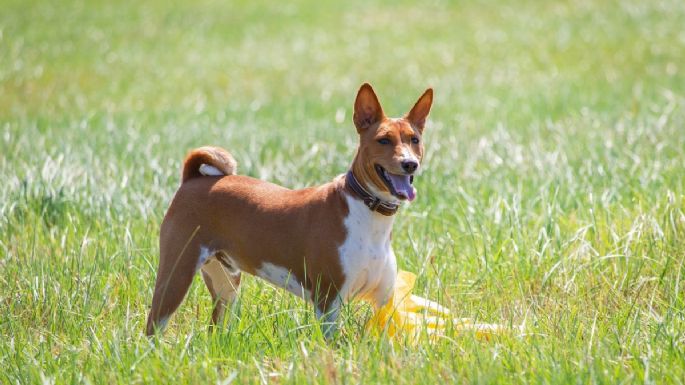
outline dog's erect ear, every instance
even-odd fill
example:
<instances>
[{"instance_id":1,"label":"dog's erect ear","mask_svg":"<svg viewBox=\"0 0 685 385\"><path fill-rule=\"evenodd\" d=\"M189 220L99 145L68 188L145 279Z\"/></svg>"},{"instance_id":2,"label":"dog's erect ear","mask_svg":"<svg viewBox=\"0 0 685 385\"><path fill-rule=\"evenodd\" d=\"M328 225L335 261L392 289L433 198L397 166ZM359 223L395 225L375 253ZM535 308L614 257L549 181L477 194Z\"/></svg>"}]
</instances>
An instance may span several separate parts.
<instances>
[{"instance_id":1,"label":"dog's erect ear","mask_svg":"<svg viewBox=\"0 0 685 385\"><path fill-rule=\"evenodd\" d=\"M431 108L433 97L433 92L432 88L428 88L418 100L414 106L411 111L404 117L409 121L411 125L415 127L422 133L426 120Z\"/></svg>"},{"instance_id":2,"label":"dog's erect ear","mask_svg":"<svg viewBox=\"0 0 685 385\"><path fill-rule=\"evenodd\" d=\"M353 120L359 134L372 126L379 123L383 119L384 115L382 108L375 93L372 88L368 83L364 83L359 90L355 101L354 108Z\"/></svg>"}]
</instances>

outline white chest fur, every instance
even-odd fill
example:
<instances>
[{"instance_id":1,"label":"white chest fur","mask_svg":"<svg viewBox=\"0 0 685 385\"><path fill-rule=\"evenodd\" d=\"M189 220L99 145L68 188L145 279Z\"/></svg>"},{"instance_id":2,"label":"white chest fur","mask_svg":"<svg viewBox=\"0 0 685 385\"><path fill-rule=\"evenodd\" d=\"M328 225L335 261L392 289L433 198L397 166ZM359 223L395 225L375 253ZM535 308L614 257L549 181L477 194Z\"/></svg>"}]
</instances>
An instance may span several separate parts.
<instances>
[{"instance_id":1,"label":"white chest fur","mask_svg":"<svg viewBox=\"0 0 685 385\"><path fill-rule=\"evenodd\" d=\"M339 253L345 278L345 282L339 294L344 301L356 296L370 300L377 306L383 305L389 297L393 290L397 270L395 257L391 244L391 233L394 216L386 216L371 211L360 201L346 194L349 213L344 222L347 233L345 240L339 249Z\"/></svg>"}]
</instances>

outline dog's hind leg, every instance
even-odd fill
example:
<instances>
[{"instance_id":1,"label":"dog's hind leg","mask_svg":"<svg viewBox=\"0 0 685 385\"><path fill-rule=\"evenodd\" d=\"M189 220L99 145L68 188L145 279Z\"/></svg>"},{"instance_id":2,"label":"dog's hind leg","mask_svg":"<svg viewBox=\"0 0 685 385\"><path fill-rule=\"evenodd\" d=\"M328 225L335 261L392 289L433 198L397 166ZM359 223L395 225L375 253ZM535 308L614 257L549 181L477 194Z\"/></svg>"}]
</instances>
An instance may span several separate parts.
<instances>
[{"instance_id":1,"label":"dog's hind leg","mask_svg":"<svg viewBox=\"0 0 685 385\"><path fill-rule=\"evenodd\" d=\"M212 296L214 306L212 314L211 324L212 328L222 323L226 308L233 304L238 294L241 280L241 273L235 266L227 255L222 252L218 252L208 259L201 268L202 272L202 276L207 287Z\"/></svg>"},{"instance_id":2,"label":"dog's hind leg","mask_svg":"<svg viewBox=\"0 0 685 385\"><path fill-rule=\"evenodd\" d=\"M160 242L160 262L150 311L147 319L146 334L149 336L164 328L169 318L177 309L184 298L201 263L200 261L203 257L202 253L207 251L200 247L199 243L191 240L183 244L179 242Z\"/></svg>"}]
</instances>

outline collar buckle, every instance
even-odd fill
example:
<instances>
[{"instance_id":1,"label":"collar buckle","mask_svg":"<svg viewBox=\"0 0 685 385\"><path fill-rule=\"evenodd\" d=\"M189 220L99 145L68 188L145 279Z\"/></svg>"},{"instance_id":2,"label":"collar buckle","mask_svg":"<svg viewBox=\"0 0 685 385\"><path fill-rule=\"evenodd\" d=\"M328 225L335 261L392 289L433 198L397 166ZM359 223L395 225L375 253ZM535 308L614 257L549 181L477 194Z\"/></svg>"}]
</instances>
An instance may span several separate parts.
<instances>
[{"instance_id":1,"label":"collar buckle","mask_svg":"<svg viewBox=\"0 0 685 385\"><path fill-rule=\"evenodd\" d=\"M372 200L368 200L367 206L373 211L376 211L378 207L382 202L379 198L375 197L374 196Z\"/></svg>"}]
</instances>

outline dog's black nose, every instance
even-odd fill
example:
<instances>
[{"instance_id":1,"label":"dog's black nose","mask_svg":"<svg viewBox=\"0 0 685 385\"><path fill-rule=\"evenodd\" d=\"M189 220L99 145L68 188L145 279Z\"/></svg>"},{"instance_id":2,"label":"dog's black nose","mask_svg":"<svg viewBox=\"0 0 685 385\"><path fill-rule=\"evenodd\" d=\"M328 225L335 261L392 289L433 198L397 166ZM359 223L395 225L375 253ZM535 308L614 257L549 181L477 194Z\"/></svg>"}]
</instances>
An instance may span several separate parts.
<instances>
[{"instance_id":1,"label":"dog's black nose","mask_svg":"<svg viewBox=\"0 0 685 385\"><path fill-rule=\"evenodd\" d=\"M408 173L410 174L414 172L418 167L418 163L415 161L403 161L401 164L402 168Z\"/></svg>"}]
</instances>

